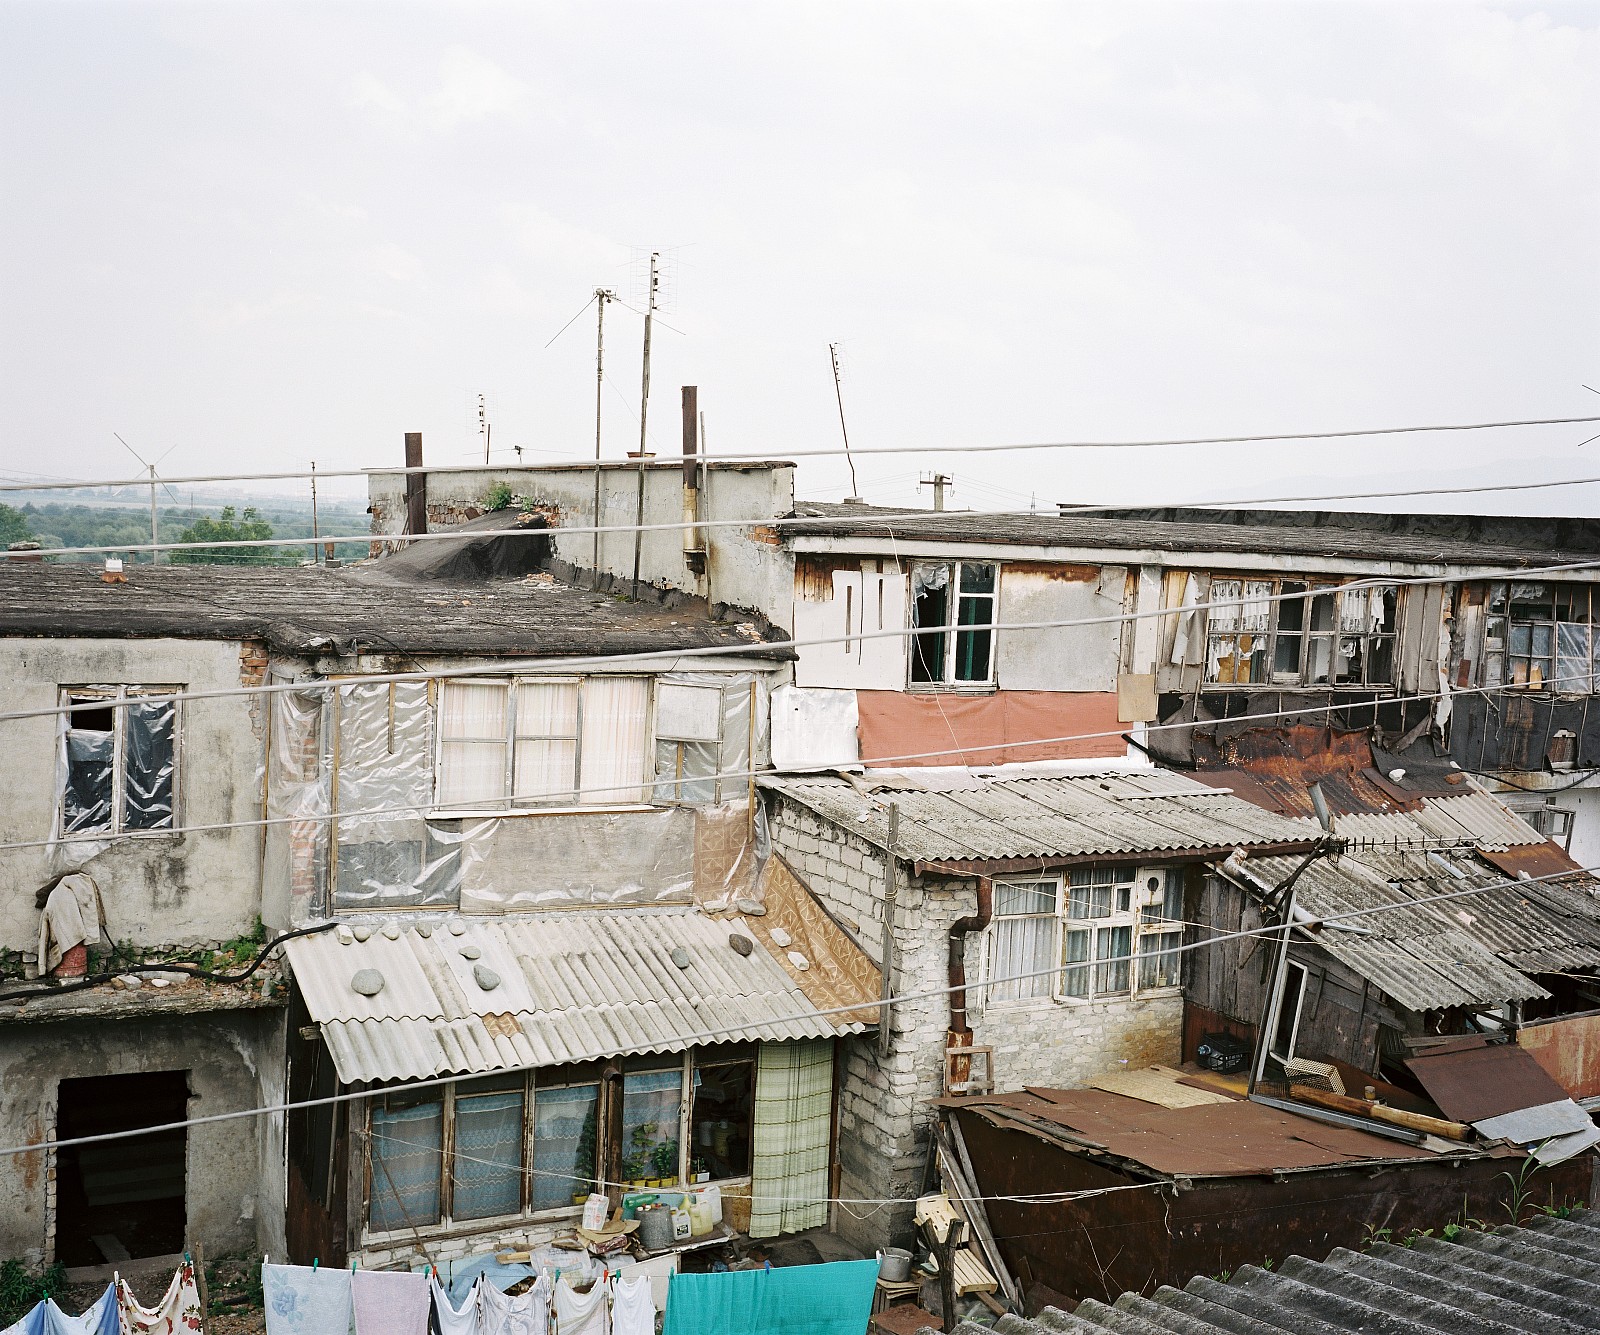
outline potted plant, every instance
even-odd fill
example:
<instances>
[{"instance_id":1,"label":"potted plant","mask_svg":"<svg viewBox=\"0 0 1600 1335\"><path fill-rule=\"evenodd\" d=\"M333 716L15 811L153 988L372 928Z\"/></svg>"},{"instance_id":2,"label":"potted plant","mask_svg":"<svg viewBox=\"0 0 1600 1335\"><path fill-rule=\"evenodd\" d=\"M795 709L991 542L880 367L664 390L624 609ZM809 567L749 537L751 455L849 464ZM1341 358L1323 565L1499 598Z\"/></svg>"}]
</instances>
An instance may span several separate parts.
<instances>
[{"instance_id":1,"label":"potted plant","mask_svg":"<svg viewBox=\"0 0 1600 1335\"><path fill-rule=\"evenodd\" d=\"M660 1142L652 1149L650 1155L651 1167L663 1185L670 1185L678 1181L678 1144L676 1140Z\"/></svg>"},{"instance_id":2,"label":"potted plant","mask_svg":"<svg viewBox=\"0 0 1600 1335\"><path fill-rule=\"evenodd\" d=\"M691 1179L693 1183L698 1184L709 1181L711 1175L707 1168L705 1160L697 1157L692 1160L691 1169Z\"/></svg>"}]
</instances>

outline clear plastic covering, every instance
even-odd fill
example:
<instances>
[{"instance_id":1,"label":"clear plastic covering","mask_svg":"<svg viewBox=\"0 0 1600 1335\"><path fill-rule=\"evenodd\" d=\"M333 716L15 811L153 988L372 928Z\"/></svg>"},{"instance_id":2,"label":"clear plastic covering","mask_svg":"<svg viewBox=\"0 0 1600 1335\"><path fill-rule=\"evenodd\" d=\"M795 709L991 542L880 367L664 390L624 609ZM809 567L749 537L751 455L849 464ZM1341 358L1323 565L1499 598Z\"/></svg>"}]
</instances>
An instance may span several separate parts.
<instances>
[{"instance_id":1,"label":"clear plastic covering","mask_svg":"<svg viewBox=\"0 0 1600 1335\"><path fill-rule=\"evenodd\" d=\"M176 766L177 703L163 694L133 688L109 686L74 690L67 699L76 709L63 717L61 762L62 834L74 834L164 829L173 825ZM116 707L123 700L134 702Z\"/></svg>"},{"instance_id":2,"label":"clear plastic covering","mask_svg":"<svg viewBox=\"0 0 1600 1335\"><path fill-rule=\"evenodd\" d=\"M172 825L175 778L175 748L177 725L177 703L170 699L155 697L131 704L122 710L123 742L123 829L146 830L166 828Z\"/></svg>"},{"instance_id":3,"label":"clear plastic covering","mask_svg":"<svg viewBox=\"0 0 1600 1335\"><path fill-rule=\"evenodd\" d=\"M265 810L267 819L263 856L263 918L271 922L303 923L326 913L326 854L328 842L329 781L323 758L323 719L332 688L312 686L304 690L271 695Z\"/></svg>"},{"instance_id":4,"label":"clear plastic covering","mask_svg":"<svg viewBox=\"0 0 1600 1335\"><path fill-rule=\"evenodd\" d=\"M113 731L73 727L64 731L65 773L62 808L63 834L109 831L112 827L115 742Z\"/></svg>"}]
</instances>

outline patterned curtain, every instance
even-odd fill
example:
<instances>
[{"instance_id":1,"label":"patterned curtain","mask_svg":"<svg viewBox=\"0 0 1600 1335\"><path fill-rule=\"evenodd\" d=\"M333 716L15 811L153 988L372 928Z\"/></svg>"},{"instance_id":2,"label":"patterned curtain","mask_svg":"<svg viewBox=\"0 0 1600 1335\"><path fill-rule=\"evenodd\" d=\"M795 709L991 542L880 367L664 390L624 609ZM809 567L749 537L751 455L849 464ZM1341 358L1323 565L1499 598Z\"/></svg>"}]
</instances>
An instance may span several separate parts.
<instances>
[{"instance_id":1,"label":"patterned curtain","mask_svg":"<svg viewBox=\"0 0 1600 1335\"><path fill-rule=\"evenodd\" d=\"M764 1238L824 1225L828 1218L829 1151L833 1076L833 1041L825 1040L784 1044L762 1043L758 1055L754 1114L751 1237Z\"/></svg>"}]
</instances>

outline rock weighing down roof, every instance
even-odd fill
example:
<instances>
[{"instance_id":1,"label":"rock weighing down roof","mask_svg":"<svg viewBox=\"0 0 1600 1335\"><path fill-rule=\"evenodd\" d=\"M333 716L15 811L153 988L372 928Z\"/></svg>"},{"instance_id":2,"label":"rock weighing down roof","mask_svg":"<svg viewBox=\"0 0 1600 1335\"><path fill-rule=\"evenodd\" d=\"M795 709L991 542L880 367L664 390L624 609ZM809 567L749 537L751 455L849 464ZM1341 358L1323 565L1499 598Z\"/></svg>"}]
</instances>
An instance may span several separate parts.
<instances>
[{"instance_id":1,"label":"rock weighing down roof","mask_svg":"<svg viewBox=\"0 0 1600 1335\"><path fill-rule=\"evenodd\" d=\"M762 787L802 804L835 823L881 846L887 846L889 804L899 807L898 851L908 862L956 865L1102 857L1223 855L1239 847L1306 851L1323 834L1316 822L1284 818L1227 793L1170 771L1149 770L992 780L970 775L776 776L760 780Z\"/></svg>"},{"instance_id":2,"label":"rock weighing down roof","mask_svg":"<svg viewBox=\"0 0 1600 1335\"><path fill-rule=\"evenodd\" d=\"M1450 1242L1422 1236L1409 1246L1380 1244L1360 1253L1341 1248L1320 1263L1292 1256L1271 1270L1245 1265L1225 1282L1197 1276L1181 1290L1164 1285L1148 1298L1127 1292L1110 1306L1092 1299L1080 1303L1073 1314L1048 1307L1032 1320L1007 1315L994 1324L991 1335L1095 1335L1108 1331L1131 1335L1216 1335L1220 1332L1261 1335L1401 1335L1411 1331L1442 1335L1503 1335L1507 1332L1571 1335L1597 1330L1600 1319L1600 1222L1592 1211L1582 1211L1567 1219L1538 1217L1523 1227L1460 1233ZM990 1329L961 1321L950 1335L990 1335Z\"/></svg>"}]
</instances>

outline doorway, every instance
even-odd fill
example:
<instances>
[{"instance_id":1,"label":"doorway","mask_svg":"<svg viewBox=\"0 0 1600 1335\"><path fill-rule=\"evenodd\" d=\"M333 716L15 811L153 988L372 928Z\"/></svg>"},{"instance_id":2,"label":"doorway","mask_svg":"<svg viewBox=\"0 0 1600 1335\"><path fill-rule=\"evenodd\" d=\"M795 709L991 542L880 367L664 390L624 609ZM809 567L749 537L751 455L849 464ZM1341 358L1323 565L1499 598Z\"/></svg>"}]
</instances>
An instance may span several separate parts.
<instances>
[{"instance_id":1,"label":"doorway","mask_svg":"<svg viewBox=\"0 0 1600 1335\"><path fill-rule=\"evenodd\" d=\"M56 1258L67 1266L87 1266L182 1252L186 1229L186 1130L181 1128L133 1138L64 1147L57 1152ZM189 1092L187 1070L62 1080L59 1084L57 1133L61 1140L129 1130L183 1120L187 1115Z\"/></svg>"}]
</instances>

